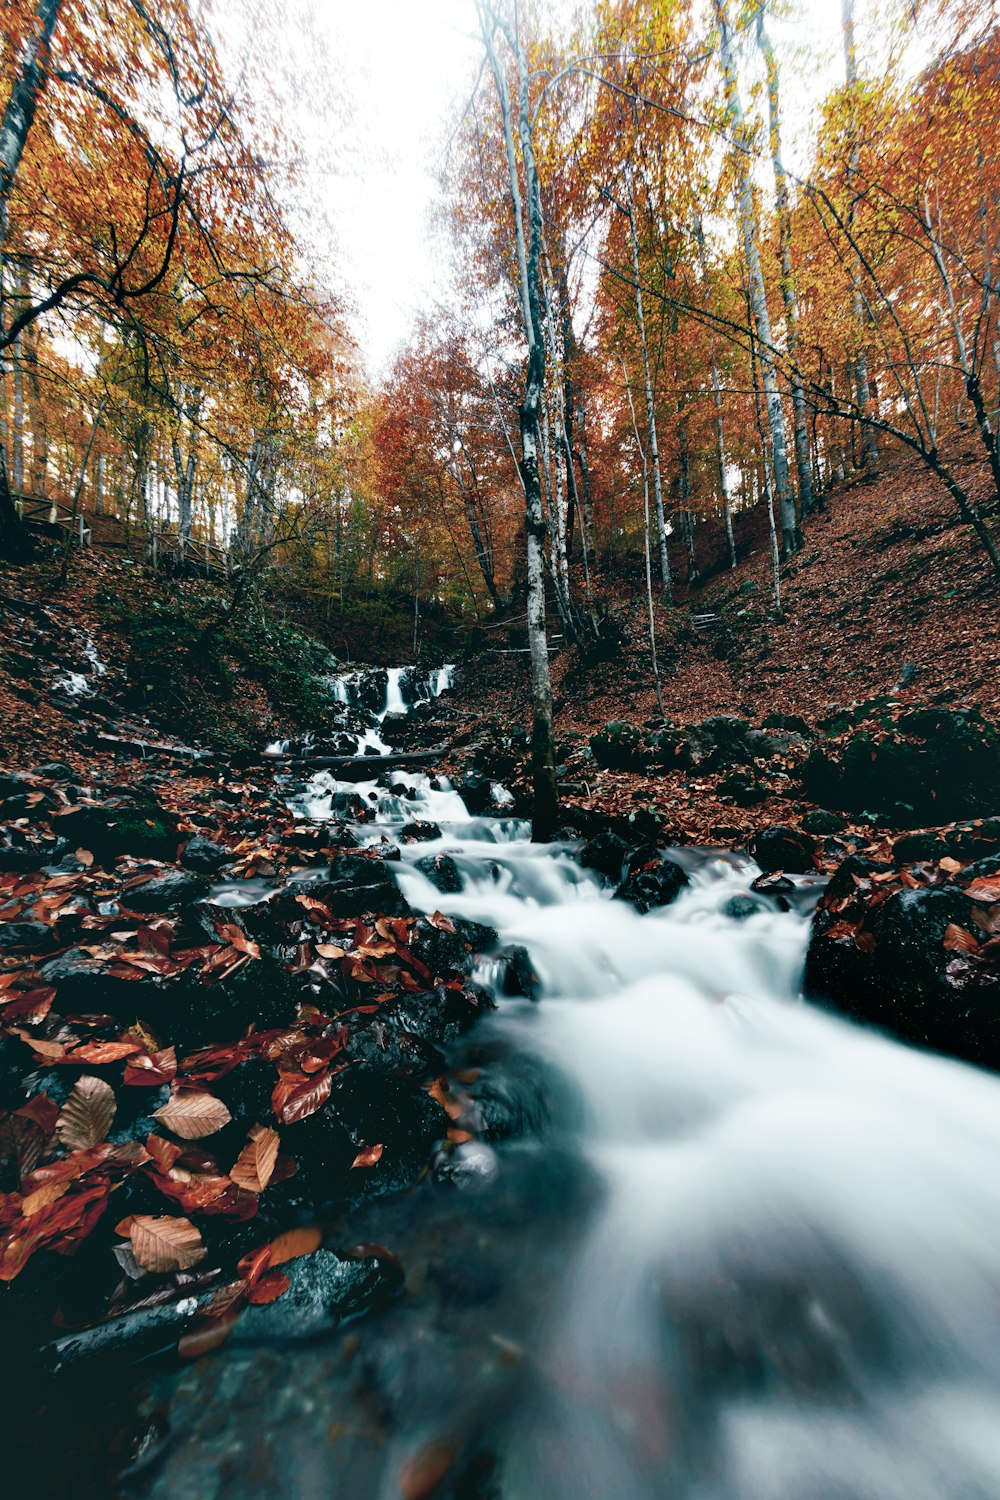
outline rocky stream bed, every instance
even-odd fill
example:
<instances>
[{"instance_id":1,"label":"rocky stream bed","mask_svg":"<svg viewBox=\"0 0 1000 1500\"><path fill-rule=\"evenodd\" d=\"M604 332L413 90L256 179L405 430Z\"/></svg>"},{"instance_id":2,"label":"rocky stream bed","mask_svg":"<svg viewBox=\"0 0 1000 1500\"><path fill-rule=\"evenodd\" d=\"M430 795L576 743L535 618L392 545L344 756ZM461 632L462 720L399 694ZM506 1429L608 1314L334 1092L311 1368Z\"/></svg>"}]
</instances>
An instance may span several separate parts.
<instances>
[{"instance_id":1,"label":"rocky stream bed","mask_svg":"<svg viewBox=\"0 0 1000 1500\"><path fill-rule=\"evenodd\" d=\"M6 1467L40 1494L145 1494L160 1500L306 1496L769 1500L991 1500L999 1490L1000 1086L964 1059L996 1067L1000 858L989 818L858 848L838 833L762 826L746 851L659 846L640 820L581 818L589 835L533 846L518 802L483 763L460 779L390 763L397 735L412 754L447 738L449 672L401 669L338 680L327 727L242 766L156 757L86 783L60 763L11 770L0 783L0 1027L0 1307L13 1382L4 1409ZM953 1057L900 1046L885 1031Z\"/></svg>"}]
</instances>

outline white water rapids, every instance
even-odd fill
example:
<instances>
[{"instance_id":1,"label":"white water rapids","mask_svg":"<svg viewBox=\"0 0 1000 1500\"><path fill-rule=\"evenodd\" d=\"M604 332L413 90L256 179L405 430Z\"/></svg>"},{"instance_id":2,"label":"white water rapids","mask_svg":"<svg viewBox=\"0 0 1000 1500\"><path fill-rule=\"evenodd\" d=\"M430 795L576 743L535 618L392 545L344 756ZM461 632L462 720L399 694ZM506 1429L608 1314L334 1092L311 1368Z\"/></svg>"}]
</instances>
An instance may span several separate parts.
<instances>
[{"instance_id":1,"label":"white water rapids","mask_svg":"<svg viewBox=\"0 0 1000 1500\"><path fill-rule=\"evenodd\" d=\"M482 1430L494 1461L487 1484L464 1489L449 1479L419 1494L526 1500L995 1500L1000 1496L1000 1082L979 1070L905 1047L803 1003L798 992L809 918L770 909L736 922L722 908L757 872L740 856L686 856L693 883L670 908L640 916L578 867L564 847L532 846L522 823L470 818L457 794L416 776L397 777L416 797L401 802L373 784L349 789L380 798L378 821L358 831L373 841L411 817L446 823L441 839L404 847L399 881L413 907L483 920L528 949L542 984L541 1004L506 999L485 1032L551 1077L553 1123L526 1141L497 1147L491 1183L480 1189L461 1246L478 1246L499 1214L507 1279L442 1343L443 1314L417 1301L402 1325L386 1321L384 1339L409 1337L413 1351L405 1417L390 1424L384 1452L363 1462L324 1451L312 1409L298 1411L298 1495L398 1500L404 1464L424 1440ZM593 1200L556 1256L545 1252L542 1201L521 1190L522 1219L496 1207L506 1180L561 1153L594 1180ZM445 896L415 867L418 858L448 851L462 874L462 892ZM497 1347L517 1347L519 1368L497 1396ZM304 807L318 817L333 787L326 773L314 778ZM298 1376L327 1421L320 1368ZM240 1473L239 1494L256 1493L250 1471Z\"/></svg>"}]
</instances>

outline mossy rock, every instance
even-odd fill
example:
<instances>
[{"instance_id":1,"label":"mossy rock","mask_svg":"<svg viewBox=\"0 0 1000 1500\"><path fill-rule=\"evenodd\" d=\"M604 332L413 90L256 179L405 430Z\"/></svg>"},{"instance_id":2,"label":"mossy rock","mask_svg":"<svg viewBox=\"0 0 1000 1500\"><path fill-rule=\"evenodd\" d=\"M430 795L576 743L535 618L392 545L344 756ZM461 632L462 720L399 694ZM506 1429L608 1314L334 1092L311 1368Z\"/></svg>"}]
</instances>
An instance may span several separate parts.
<instances>
[{"instance_id":1,"label":"mossy rock","mask_svg":"<svg viewBox=\"0 0 1000 1500\"><path fill-rule=\"evenodd\" d=\"M609 721L590 739L590 747L598 765L604 769L625 770L643 770L648 754L644 732L637 726L624 721Z\"/></svg>"},{"instance_id":2,"label":"mossy rock","mask_svg":"<svg viewBox=\"0 0 1000 1500\"><path fill-rule=\"evenodd\" d=\"M170 861L175 857L179 840L177 818L149 799L128 804L78 807L52 817L52 827L55 832L71 841L74 847L88 849L102 865L123 855Z\"/></svg>"},{"instance_id":3,"label":"mossy rock","mask_svg":"<svg viewBox=\"0 0 1000 1500\"><path fill-rule=\"evenodd\" d=\"M803 818L801 824L802 829L811 834L823 836L840 834L847 826L847 820L838 814L822 809L817 809L806 814Z\"/></svg>"}]
</instances>

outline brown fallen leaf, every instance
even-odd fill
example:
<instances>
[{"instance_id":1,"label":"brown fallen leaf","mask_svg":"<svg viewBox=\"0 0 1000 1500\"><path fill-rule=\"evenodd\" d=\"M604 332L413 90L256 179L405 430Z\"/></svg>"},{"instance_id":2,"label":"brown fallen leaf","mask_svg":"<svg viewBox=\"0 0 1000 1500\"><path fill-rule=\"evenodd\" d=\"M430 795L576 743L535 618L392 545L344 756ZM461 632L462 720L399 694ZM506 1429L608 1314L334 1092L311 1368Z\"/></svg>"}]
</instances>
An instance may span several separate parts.
<instances>
[{"instance_id":1,"label":"brown fallen leaf","mask_svg":"<svg viewBox=\"0 0 1000 1500\"><path fill-rule=\"evenodd\" d=\"M188 1219L163 1216L134 1215L125 1222L135 1257L140 1266L149 1271L163 1273L190 1269L204 1258L207 1252L198 1229ZM119 1224L118 1232L124 1232Z\"/></svg>"},{"instance_id":2,"label":"brown fallen leaf","mask_svg":"<svg viewBox=\"0 0 1000 1500\"><path fill-rule=\"evenodd\" d=\"M247 1292L245 1300L252 1305L266 1305L276 1300L286 1292L291 1284L290 1276L281 1271L275 1271L259 1279Z\"/></svg>"},{"instance_id":3,"label":"brown fallen leaf","mask_svg":"<svg viewBox=\"0 0 1000 1500\"><path fill-rule=\"evenodd\" d=\"M439 911L436 911L427 917L428 922L437 929L450 934L455 934L457 930L452 920Z\"/></svg>"},{"instance_id":4,"label":"brown fallen leaf","mask_svg":"<svg viewBox=\"0 0 1000 1500\"><path fill-rule=\"evenodd\" d=\"M199 1139L216 1133L231 1121L232 1116L223 1102L209 1093L182 1088L160 1109L154 1112L154 1117L182 1139Z\"/></svg>"},{"instance_id":5,"label":"brown fallen leaf","mask_svg":"<svg viewBox=\"0 0 1000 1500\"><path fill-rule=\"evenodd\" d=\"M979 942L972 934L952 922L946 928L943 941L943 945L946 950L952 952L977 952L980 946Z\"/></svg>"},{"instance_id":6,"label":"brown fallen leaf","mask_svg":"<svg viewBox=\"0 0 1000 1500\"><path fill-rule=\"evenodd\" d=\"M399 1474L399 1487L402 1500L429 1500L439 1488L452 1467L455 1457L455 1449L449 1442L438 1440L430 1443L403 1464Z\"/></svg>"},{"instance_id":7,"label":"brown fallen leaf","mask_svg":"<svg viewBox=\"0 0 1000 1500\"><path fill-rule=\"evenodd\" d=\"M367 1167L375 1165L382 1157L385 1147L381 1144L376 1144L364 1148L358 1153L352 1163L352 1168Z\"/></svg>"},{"instance_id":8,"label":"brown fallen leaf","mask_svg":"<svg viewBox=\"0 0 1000 1500\"><path fill-rule=\"evenodd\" d=\"M277 1159L279 1144L278 1132L270 1128L258 1126L251 1133L251 1139L241 1152L229 1174L231 1180L239 1186L253 1193L262 1193L272 1177Z\"/></svg>"},{"instance_id":9,"label":"brown fallen leaf","mask_svg":"<svg viewBox=\"0 0 1000 1500\"><path fill-rule=\"evenodd\" d=\"M346 956L346 950L334 944L326 943L320 943L316 945L316 953L321 957L331 959L339 959Z\"/></svg>"},{"instance_id":10,"label":"brown fallen leaf","mask_svg":"<svg viewBox=\"0 0 1000 1500\"><path fill-rule=\"evenodd\" d=\"M90 1148L105 1140L116 1112L117 1106L114 1091L105 1080L91 1075L83 1075L75 1083L60 1113L55 1129L61 1144L71 1151Z\"/></svg>"},{"instance_id":11,"label":"brown fallen leaf","mask_svg":"<svg viewBox=\"0 0 1000 1500\"><path fill-rule=\"evenodd\" d=\"M184 1358L196 1358L213 1351L224 1343L238 1322L242 1310L241 1306L231 1306L222 1314L199 1323L188 1332L182 1335L178 1343L178 1354Z\"/></svg>"}]
</instances>

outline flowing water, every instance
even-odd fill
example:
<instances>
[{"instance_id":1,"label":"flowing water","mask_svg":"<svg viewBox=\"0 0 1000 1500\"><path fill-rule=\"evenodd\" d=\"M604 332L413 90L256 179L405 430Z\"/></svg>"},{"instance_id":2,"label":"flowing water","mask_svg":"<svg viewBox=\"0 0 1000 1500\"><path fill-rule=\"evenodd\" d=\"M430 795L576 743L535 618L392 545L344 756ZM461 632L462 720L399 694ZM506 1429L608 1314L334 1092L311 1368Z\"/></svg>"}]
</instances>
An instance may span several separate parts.
<instances>
[{"instance_id":1,"label":"flowing water","mask_svg":"<svg viewBox=\"0 0 1000 1500\"><path fill-rule=\"evenodd\" d=\"M179 1436L151 1488L154 1500L267 1496L397 1500L401 1494L531 1500L996 1500L1000 1493L1000 1083L973 1068L908 1049L801 1002L799 985L814 887L802 880L793 911L767 909L738 922L724 911L757 871L739 855L682 852L692 883L671 908L639 916L578 867L566 847L533 845L517 819L471 817L448 785L400 774L410 798L351 783L379 809L360 834L374 841L415 816L442 824L441 840L405 848L398 878L413 907L481 919L528 948L541 983L541 1003L510 999L459 1048L486 1137L439 1158L430 1179L399 1199L369 1206L348 1227L353 1239L389 1243L407 1266L408 1296L382 1314L296 1350L226 1349L173 1381L168 1391ZM416 867L417 858L448 850L462 873L462 892L443 896ZM335 784L322 772L297 806L322 818Z\"/></svg>"}]
</instances>

